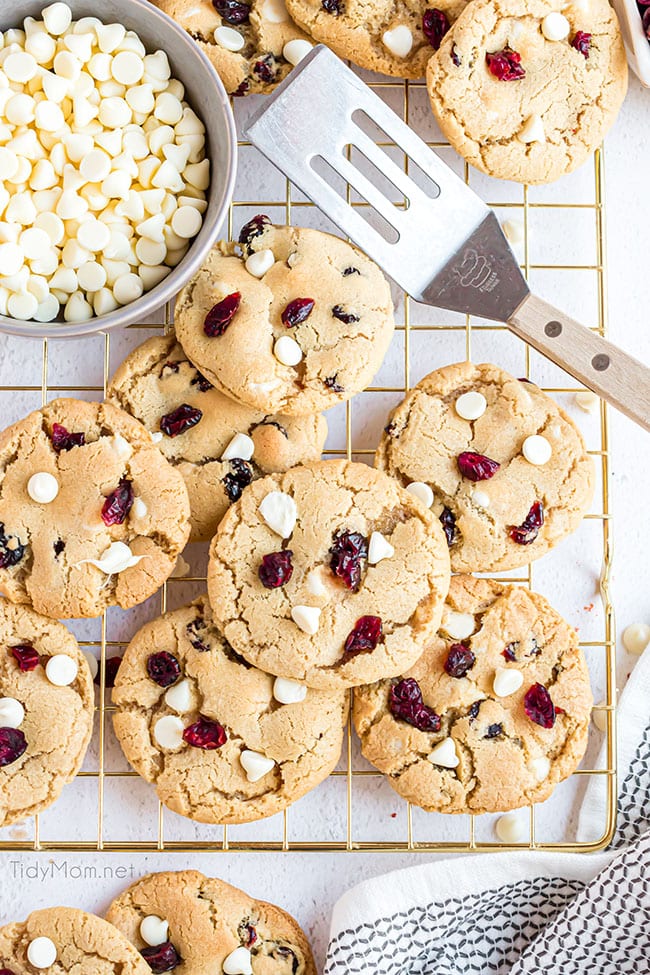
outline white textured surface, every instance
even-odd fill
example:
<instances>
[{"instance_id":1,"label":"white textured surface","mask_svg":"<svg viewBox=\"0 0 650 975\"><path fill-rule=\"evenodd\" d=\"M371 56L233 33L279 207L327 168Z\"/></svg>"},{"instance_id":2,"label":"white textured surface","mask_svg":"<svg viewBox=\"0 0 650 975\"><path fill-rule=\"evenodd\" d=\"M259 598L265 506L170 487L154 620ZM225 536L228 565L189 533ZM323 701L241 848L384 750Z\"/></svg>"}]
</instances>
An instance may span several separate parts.
<instances>
[{"instance_id":1,"label":"white textured surface","mask_svg":"<svg viewBox=\"0 0 650 975\"><path fill-rule=\"evenodd\" d=\"M0 921L22 917L34 908L62 902L101 912L115 894L133 878L147 871L191 866L219 876L286 907L302 921L322 961L331 905L343 890L362 879L414 862L413 856L366 854L247 854L85 855L5 853L0 860ZM608 230L610 336L646 362L650 362L650 331L646 323L650 292L646 258L650 248L646 178L650 140L650 95L633 79L627 101L607 144ZM647 573L648 564L650 451L648 438L629 421L611 411L611 489L615 550L614 596L619 629L636 620L650 621ZM581 632L583 640L603 631L596 591L600 550L598 522L585 522L579 533L535 568L534 583ZM157 822L152 789L135 778L106 780L106 837L155 839ZM298 804L290 814L291 839L341 838L345 831L345 780L333 779ZM353 836L365 839L404 839L405 829L404 805L381 780L363 780L353 825ZM93 779L81 779L67 788L58 804L41 818L41 838L95 838L97 801ZM99 337L77 342L50 341L48 383L60 386L101 384L104 341ZM580 211L568 211L551 225L546 211L536 211L534 262L571 262L573 253L582 263ZM0 384L41 384L41 344L0 338ZM284 197L284 181L271 167L243 151L236 193L241 199ZM411 383L437 365L465 355L461 332L456 342L433 343L427 333L411 333ZM353 413L354 438L360 446L375 446L385 413L399 397L393 394L365 393ZM508 336L487 331L474 337L474 358L492 358L510 369L521 369L521 346ZM551 840L566 835L575 812L568 783L545 806L541 818ZM540 277L536 285L578 317L594 317L592 303L575 282L563 290ZM0 416L3 426L41 404L40 391L17 394L0 391ZM416 838L456 834L464 817L429 817L414 810L413 821ZM157 611L153 601L128 614L110 611L110 629L124 640ZM166 836L220 840L219 828L198 827L166 813ZM550 189L534 190L537 199L557 199L590 186L590 166ZM403 357L403 335L398 333L376 384L393 385ZM134 330L111 336L111 369L146 333ZM231 837L278 838L278 823L274 821L229 830ZM548 384L567 385L565 376L533 356L533 377ZM477 177L472 184L494 200L508 200L509 187ZM72 626L80 638L99 640L99 621L84 621ZM330 414L331 444L339 446L344 425L344 410ZM592 442L599 421L571 407L571 412ZM123 768L123 761L107 727L107 768ZM422 123L431 139L436 135L420 93L412 92L413 111L421 105ZM181 604L193 590L190 584L176 582L169 597L172 605ZM294 221L328 228L313 210L296 210ZM621 649L619 637L619 686L636 660ZM476 826L481 838L491 839L494 817L486 817ZM596 701L604 696L598 666L594 673ZM86 762L89 769L97 765L96 742ZM280 206L269 214L281 223L286 211ZM415 308L412 321L425 321L426 310ZM253 101L239 100L238 113L247 112ZM193 566L203 565L203 555L190 552ZM444 158L458 166L457 156L443 150Z\"/></svg>"}]
</instances>

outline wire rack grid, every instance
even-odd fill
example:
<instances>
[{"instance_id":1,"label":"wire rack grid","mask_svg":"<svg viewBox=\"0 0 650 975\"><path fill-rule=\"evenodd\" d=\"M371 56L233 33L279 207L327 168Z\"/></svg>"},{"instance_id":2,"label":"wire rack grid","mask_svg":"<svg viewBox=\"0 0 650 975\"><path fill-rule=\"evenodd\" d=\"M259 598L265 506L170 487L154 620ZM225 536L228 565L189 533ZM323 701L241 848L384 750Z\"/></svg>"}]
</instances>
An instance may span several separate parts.
<instances>
[{"instance_id":1,"label":"wire rack grid","mask_svg":"<svg viewBox=\"0 0 650 975\"><path fill-rule=\"evenodd\" d=\"M470 852L507 848L495 839L491 817L427 815L394 795L381 775L363 760L349 724L341 761L328 780L293 807L267 821L242 827L205 827L183 820L156 802L154 791L126 766L112 737L110 691L105 686L106 660L120 650L144 620L192 598L205 588L205 550L190 556L191 574L169 580L143 613L109 610L95 625L73 625L82 646L99 655L99 686L94 738L84 769L50 810L17 827L0 830L0 850L104 851L382 851ZM560 562L541 572L547 560L506 576L507 582L537 588L553 599L549 590L562 572L577 573L600 601L596 620L584 615L588 631L581 643L602 695L600 707L605 726L605 759L598 765L599 740L592 741L583 765L569 780L573 791L562 798L561 833L554 828L560 806L528 808L528 838L515 847L559 851L594 851L607 846L614 832L616 805L615 688L615 625L609 585L612 563L609 502L609 433L606 406L601 403L596 417L586 421L588 445L597 467L598 483L594 512L587 515L577 541L559 547ZM489 180L472 171L452 152L430 119L423 83L385 80L359 72L378 93L497 210L501 218L516 217L524 227L519 257L523 272L541 290L556 298L561 276L578 274L577 308L567 308L602 334L606 331L606 277L604 170L602 150L580 172L579 178L568 177L559 196L554 188L533 189ZM397 330L387 363L369 390L329 414L330 434L325 454L370 461L387 412L420 377L445 362L474 358L497 362L519 375L531 376L565 405L580 386L567 384L568 377L544 361L500 325L419 305L396 290ZM255 212L269 212L275 221L335 230L307 199L257 155L249 143L239 141L240 165L236 198L230 208L226 228L230 236ZM40 355L41 384L0 386L0 393L30 394L45 402L61 394L101 399L107 380L129 346L172 326L173 312L169 305L156 321L137 322L127 330L128 336L104 335L95 340L95 364L90 382L77 370L73 382L57 379L52 364L55 340L29 344L27 355ZM576 841L570 810L597 778L603 827L590 841ZM555 245L575 241L576 255L560 260L537 243L550 237ZM353 206L367 207L348 185L341 189ZM376 132L376 143L393 156L398 148ZM254 98L235 100L235 112L242 118ZM566 296L574 294L577 285L565 282ZM562 609L561 586L554 601ZM321 837L317 823L329 821ZM74 825L84 822L86 833ZM567 232L578 223L579 232Z\"/></svg>"}]
</instances>

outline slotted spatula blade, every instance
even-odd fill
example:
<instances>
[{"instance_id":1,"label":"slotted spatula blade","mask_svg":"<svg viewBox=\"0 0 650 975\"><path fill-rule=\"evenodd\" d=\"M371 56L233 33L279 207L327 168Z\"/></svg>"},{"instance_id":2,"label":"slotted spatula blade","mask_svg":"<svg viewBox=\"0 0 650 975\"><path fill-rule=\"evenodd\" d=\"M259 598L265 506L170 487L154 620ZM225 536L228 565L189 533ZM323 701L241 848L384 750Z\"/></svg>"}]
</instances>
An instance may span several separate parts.
<instances>
[{"instance_id":1,"label":"slotted spatula blade","mask_svg":"<svg viewBox=\"0 0 650 975\"><path fill-rule=\"evenodd\" d=\"M319 45L295 68L245 126L245 136L396 282L417 301L506 323L520 337L650 431L650 369L549 304L532 295L493 211L366 85L329 50ZM385 141L404 153L413 171L422 173L417 183L364 130L373 124L386 134ZM368 205L352 206L322 173L344 180ZM392 183L390 199L381 187Z\"/></svg>"}]
</instances>

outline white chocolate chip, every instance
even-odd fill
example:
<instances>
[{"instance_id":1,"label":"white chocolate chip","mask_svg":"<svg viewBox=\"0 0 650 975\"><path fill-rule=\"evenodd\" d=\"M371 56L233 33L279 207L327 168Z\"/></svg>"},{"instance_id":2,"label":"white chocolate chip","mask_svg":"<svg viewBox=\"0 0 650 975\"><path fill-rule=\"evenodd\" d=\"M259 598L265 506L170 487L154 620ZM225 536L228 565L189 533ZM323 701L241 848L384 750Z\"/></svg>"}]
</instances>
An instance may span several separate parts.
<instances>
[{"instance_id":1,"label":"white chocolate chip","mask_svg":"<svg viewBox=\"0 0 650 975\"><path fill-rule=\"evenodd\" d=\"M602 701L592 707L591 718L594 725L601 733L605 733L607 729L607 712L600 707L607 705L605 701Z\"/></svg>"},{"instance_id":2,"label":"white chocolate chip","mask_svg":"<svg viewBox=\"0 0 650 975\"><path fill-rule=\"evenodd\" d=\"M112 76L117 82L129 87L133 86L138 84L142 78L144 73L144 65L142 59L136 53L129 51L121 51L116 54L111 63L111 72Z\"/></svg>"},{"instance_id":3,"label":"white chocolate chip","mask_svg":"<svg viewBox=\"0 0 650 975\"><path fill-rule=\"evenodd\" d=\"M263 277L266 272L275 264L275 259L272 249L266 248L259 251L254 252L249 256L245 262L246 270L252 275L259 278Z\"/></svg>"},{"instance_id":4,"label":"white chocolate chip","mask_svg":"<svg viewBox=\"0 0 650 975\"><path fill-rule=\"evenodd\" d=\"M502 222L502 228L505 235L509 242L514 245L522 243L525 238L525 234L523 221L516 219L507 219Z\"/></svg>"},{"instance_id":5,"label":"white chocolate chip","mask_svg":"<svg viewBox=\"0 0 650 975\"><path fill-rule=\"evenodd\" d=\"M545 755L529 760L528 767L531 773L539 783L540 782L544 781L548 776L550 772L550 760Z\"/></svg>"},{"instance_id":6,"label":"white chocolate chip","mask_svg":"<svg viewBox=\"0 0 650 975\"><path fill-rule=\"evenodd\" d=\"M168 922L155 915L147 915L141 921L139 930L142 940L148 945L154 947L167 942L169 926Z\"/></svg>"},{"instance_id":7,"label":"white chocolate chip","mask_svg":"<svg viewBox=\"0 0 650 975\"><path fill-rule=\"evenodd\" d=\"M172 217L171 224L172 229L180 238L189 239L195 237L201 229L202 223L202 218L200 213L196 208L187 206L182 206L177 208Z\"/></svg>"},{"instance_id":8,"label":"white chocolate chip","mask_svg":"<svg viewBox=\"0 0 650 975\"><path fill-rule=\"evenodd\" d=\"M436 745L428 756L428 760L433 764L446 768L453 769L457 767L460 761L456 750L454 740L450 737L444 739Z\"/></svg>"},{"instance_id":9,"label":"white chocolate chip","mask_svg":"<svg viewBox=\"0 0 650 975\"><path fill-rule=\"evenodd\" d=\"M578 407L585 412L591 414L597 411L600 401L599 397L594 393L590 391L580 391L575 394L575 402Z\"/></svg>"},{"instance_id":10,"label":"white chocolate chip","mask_svg":"<svg viewBox=\"0 0 650 975\"><path fill-rule=\"evenodd\" d=\"M295 38L285 43L282 53L286 61L295 66L313 49L313 44L305 39L299 38Z\"/></svg>"},{"instance_id":11,"label":"white chocolate chip","mask_svg":"<svg viewBox=\"0 0 650 975\"><path fill-rule=\"evenodd\" d=\"M547 439L540 435L530 435L524 441L522 447L522 453L525 459L531 464L537 466L543 466L549 461L552 455L552 449L551 445Z\"/></svg>"},{"instance_id":12,"label":"white chocolate chip","mask_svg":"<svg viewBox=\"0 0 650 975\"><path fill-rule=\"evenodd\" d=\"M99 671L99 663L96 657L92 651L87 649L82 651L87 662L90 671L91 679L94 681Z\"/></svg>"},{"instance_id":13,"label":"white chocolate chip","mask_svg":"<svg viewBox=\"0 0 650 975\"><path fill-rule=\"evenodd\" d=\"M392 29L385 31L382 36L382 43L390 53L399 58L406 58L409 54L413 45L413 36L409 28L405 25L399 25Z\"/></svg>"},{"instance_id":14,"label":"white chocolate chip","mask_svg":"<svg viewBox=\"0 0 650 975\"><path fill-rule=\"evenodd\" d=\"M253 457L255 446L253 441L247 434L238 433L232 439L221 456L221 460L241 459L247 461Z\"/></svg>"},{"instance_id":15,"label":"white chocolate chip","mask_svg":"<svg viewBox=\"0 0 650 975\"><path fill-rule=\"evenodd\" d=\"M235 949L224 959L222 968L225 975L253 975L253 970L251 960L251 952L245 946L240 946Z\"/></svg>"},{"instance_id":16,"label":"white chocolate chip","mask_svg":"<svg viewBox=\"0 0 650 975\"><path fill-rule=\"evenodd\" d=\"M468 421L478 419L484 414L487 407L487 402L485 397L482 393L475 391L468 391L457 398L455 402L455 409L458 416Z\"/></svg>"},{"instance_id":17,"label":"white chocolate chip","mask_svg":"<svg viewBox=\"0 0 650 975\"><path fill-rule=\"evenodd\" d=\"M29 480L27 486L27 492L30 498L37 503L42 504L49 504L56 498L59 492L59 485L57 480L52 474L45 472L40 472L32 475Z\"/></svg>"},{"instance_id":18,"label":"white chocolate chip","mask_svg":"<svg viewBox=\"0 0 650 975\"><path fill-rule=\"evenodd\" d=\"M302 360L303 356L302 350L296 341L289 336L281 336L275 343L273 349L274 355L279 362L287 366L295 366Z\"/></svg>"},{"instance_id":19,"label":"white chocolate chip","mask_svg":"<svg viewBox=\"0 0 650 975\"><path fill-rule=\"evenodd\" d=\"M173 710L181 714L186 713L191 709L192 701L192 685L190 679L184 679L168 689L164 697L165 704Z\"/></svg>"},{"instance_id":20,"label":"white chocolate chip","mask_svg":"<svg viewBox=\"0 0 650 975\"><path fill-rule=\"evenodd\" d=\"M368 548L368 563L371 565L376 565L384 559L393 557L395 553L395 549L380 532L373 531L370 537Z\"/></svg>"},{"instance_id":21,"label":"white chocolate chip","mask_svg":"<svg viewBox=\"0 0 650 975\"><path fill-rule=\"evenodd\" d=\"M639 655L643 653L646 648L650 643L650 626L641 622L628 625L623 632L622 638L625 649L632 654Z\"/></svg>"},{"instance_id":22,"label":"white chocolate chip","mask_svg":"<svg viewBox=\"0 0 650 975\"><path fill-rule=\"evenodd\" d=\"M561 13L554 11L546 15L542 20L541 29L545 38L550 41L561 41L568 37L570 30L570 24L567 18Z\"/></svg>"},{"instance_id":23,"label":"white chocolate chip","mask_svg":"<svg viewBox=\"0 0 650 975\"><path fill-rule=\"evenodd\" d=\"M425 507L430 508L434 501L434 494L430 486L424 482L414 481L409 484L405 489L420 501Z\"/></svg>"},{"instance_id":24,"label":"white chocolate chip","mask_svg":"<svg viewBox=\"0 0 650 975\"><path fill-rule=\"evenodd\" d=\"M262 18L271 23L282 23L290 20L284 0L265 0L262 11Z\"/></svg>"},{"instance_id":25,"label":"white chocolate chip","mask_svg":"<svg viewBox=\"0 0 650 975\"><path fill-rule=\"evenodd\" d=\"M79 564L87 563L91 564L108 575L117 574L125 570L138 564L144 556L135 556L127 544L121 541L117 541L110 544L100 559L88 559L82 560Z\"/></svg>"},{"instance_id":26,"label":"white chocolate chip","mask_svg":"<svg viewBox=\"0 0 650 975\"><path fill-rule=\"evenodd\" d=\"M321 612L320 608L301 605L296 605L291 610L291 617L299 628L308 635L315 635L318 631Z\"/></svg>"},{"instance_id":27,"label":"white chocolate chip","mask_svg":"<svg viewBox=\"0 0 650 975\"><path fill-rule=\"evenodd\" d=\"M27 945L27 960L34 968L41 969L45 969L51 967L55 962L57 958L57 949L53 941L49 937L42 936L34 939ZM54 4L53 7L62 7L67 6L64 4Z\"/></svg>"},{"instance_id":28,"label":"white chocolate chip","mask_svg":"<svg viewBox=\"0 0 650 975\"><path fill-rule=\"evenodd\" d=\"M171 574L171 578L182 578L188 575L190 571L190 565L180 554L177 558L175 566Z\"/></svg>"},{"instance_id":29,"label":"white chocolate chip","mask_svg":"<svg viewBox=\"0 0 650 975\"><path fill-rule=\"evenodd\" d=\"M543 144L546 140L546 137L542 118L539 115L533 114L526 119L517 136L520 141L527 144L538 142Z\"/></svg>"},{"instance_id":30,"label":"white chocolate chip","mask_svg":"<svg viewBox=\"0 0 650 975\"><path fill-rule=\"evenodd\" d=\"M475 617L471 614L458 612L451 610L447 610L443 617L442 627L451 638L455 640L462 640L466 639L474 633L476 626L476 622Z\"/></svg>"},{"instance_id":31,"label":"white chocolate chip","mask_svg":"<svg viewBox=\"0 0 650 975\"><path fill-rule=\"evenodd\" d=\"M250 750L242 750L240 757L240 762L246 773L249 782L256 782L262 778L275 767L276 763L275 761L258 752ZM226 970L224 964L224 971Z\"/></svg>"},{"instance_id":32,"label":"white chocolate chip","mask_svg":"<svg viewBox=\"0 0 650 975\"><path fill-rule=\"evenodd\" d=\"M295 502L291 496L279 491L273 491L266 495L259 506L260 515L269 527L282 538L290 538L295 526L297 517L297 510Z\"/></svg>"},{"instance_id":33,"label":"white chocolate chip","mask_svg":"<svg viewBox=\"0 0 650 975\"><path fill-rule=\"evenodd\" d=\"M486 492L480 489L474 489L471 496L472 501L479 507L485 509L490 506L490 497Z\"/></svg>"},{"instance_id":34,"label":"white chocolate chip","mask_svg":"<svg viewBox=\"0 0 650 975\"><path fill-rule=\"evenodd\" d=\"M523 683L523 675L518 669L498 668L495 673L493 684L493 690L495 695L501 698L509 696L519 690Z\"/></svg>"},{"instance_id":35,"label":"white chocolate chip","mask_svg":"<svg viewBox=\"0 0 650 975\"><path fill-rule=\"evenodd\" d=\"M72 19L72 10L66 3L60 2L56 2L44 8L41 12L42 19L49 34L57 36L64 34L69 29Z\"/></svg>"},{"instance_id":36,"label":"white chocolate chip","mask_svg":"<svg viewBox=\"0 0 650 975\"><path fill-rule=\"evenodd\" d=\"M232 52L237 52L242 50L245 45L245 40L242 34L231 27L225 26L220 26L214 30L214 40L216 44L225 49Z\"/></svg>"},{"instance_id":37,"label":"white chocolate chip","mask_svg":"<svg viewBox=\"0 0 650 975\"><path fill-rule=\"evenodd\" d=\"M528 835L528 826L526 818L521 812L509 812L499 817L495 825L495 829L497 836L502 842L510 844L519 843L526 839Z\"/></svg>"},{"instance_id":38,"label":"white chocolate chip","mask_svg":"<svg viewBox=\"0 0 650 975\"><path fill-rule=\"evenodd\" d=\"M0 700L0 727L12 728L15 729L19 728L23 721L25 716L25 711L23 706L17 699L10 697L2 697Z\"/></svg>"},{"instance_id":39,"label":"white chocolate chip","mask_svg":"<svg viewBox=\"0 0 650 975\"><path fill-rule=\"evenodd\" d=\"M63 653L54 655L47 661L45 672L48 680L55 686L69 686L76 680L78 673L78 662L68 655Z\"/></svg>"},{"instance_id":40,"label":"white chocolate chip","mask_svg":"<svg viewBox=\"0 0 650 975\"><path fill-rule=\"evenodd\" d=\"M161 748L168 750L176 750L183 745L183 739L184 725L181 719L173 715L165 715L156 722L153 729L153 735L156 742Z\"/></svg>"},{"instance_id":41,"label":"white chocolate chip","mask_svg":"<svg viewBox=\"0 0 650 975\"><path fill-rule=\"evenodd\" d=\"M157 443L161 442L163 438L163 434L159 431L155 431L150 434L152 442Z\"/></svg>"},{"instance_id":42,"label":"white chocolate chip","mask_svg":"<svg viewBox=\"0 0 650 975\"><path fill-rule=\"evenodd\" d=\"M305 700L307 693L307 687L293 680L281 677L276 677L273 686L273 696L279 703L286 704L299 703Z\"/></svg>"}]
</instances>

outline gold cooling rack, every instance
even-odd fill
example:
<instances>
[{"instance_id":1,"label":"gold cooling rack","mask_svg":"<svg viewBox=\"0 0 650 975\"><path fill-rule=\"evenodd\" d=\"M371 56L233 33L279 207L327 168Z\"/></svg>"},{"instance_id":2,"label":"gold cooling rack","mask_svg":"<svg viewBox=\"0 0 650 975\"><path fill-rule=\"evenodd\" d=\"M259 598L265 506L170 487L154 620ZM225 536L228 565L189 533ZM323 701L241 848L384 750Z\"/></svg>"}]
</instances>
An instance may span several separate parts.
<instances>
[{"instance_id":1,"label":"gold cooling rack","mask_svg":"<svg viewBox=\"0 0 650 975\"><path fill-rule=\"evenodd\" d=\"M101 621L100 638L79 641L100 655L100 687L91 757L76 780L50 810L24 824L0 830L0 850L89 851L381 851L470 852L505 848L493 838L494 817L428 815L404 802L360 756L352 730L348 728L341 763L328 780L292 808L268 821L241 827L207 827L184 821L157 804L154 790L114 757L120 752L112 739L110 693L104 689L105 659L116 654L144 619L136 615L127 636L115 632L113 620L118 616L123 629L125 614L110 610ZM484 179L464 166L465 177L504 219L515 215L522 223L521 266L527 276L550 274L545 290L553 289L553 274L587 273L575 313L602 334L606 328L606 273L604 175L601 151L583 169L579 188L571 176L544 191ZM533 373L547 392L564 399L580 387L563 385L569 377L549 367L502 326L452 315L416 304L401 293L395 293L398 325L391 355L400 380L381 384L385 369L376 377L379 384L338 410L338 424L331 423L327 454L370 460L382 426L364 422L369 397L381 396L383 417L413 383L436 366L465 357L496 361L513 370L500 351L500 344L518 359L520 375ZM609 844L615 825L616 799L615 696L615 625L610 595L611 545L609 502L609 434L606 407L601 403L589 446L597 468L596 512L588 515L598 535L594 572L599 574L602 605L597 638L582 643L589 661L600 667L607 754L602 768L592 759L571 778L576 796L598 777L602 807L602 835L586 844L567 839L568 827L558 834L533 806L529 812L529 838L517 848L565 851L595 851ZM253 213L268 212L274 221L333 229L296 189L257 156L250 144L239 142L240 164L236 198L228 215L228 231L236 231ZM462 175L464 165L433 128L423 84L372 80L371 85ZM589 262L557 263L533 260L542 237L566 238L577 221L588 241ZM99 399L104 393L101 385L59 385L49 379L48 340L42 342L42 385L0 387L0 391L26 391L46 401L60 394ZM194 597L204 588L204 554L201 572L170 580L155 600L149 616ZM131 327L132 347L144 339L140 329L161 331L172 323L172 308L166 308L158 323L139 323ZM104 384L115 367L110 348L122 339L102 336ZM531 587L537 566L510 575L508 581ZM235 114L249 112L252 99L237 99ZM394 156L396 147L378 137L378 144ZM348 187L347 196L353 205L365 206ZM571 558L562 567L571 572Z\"/></svg>"}]
</instances>

